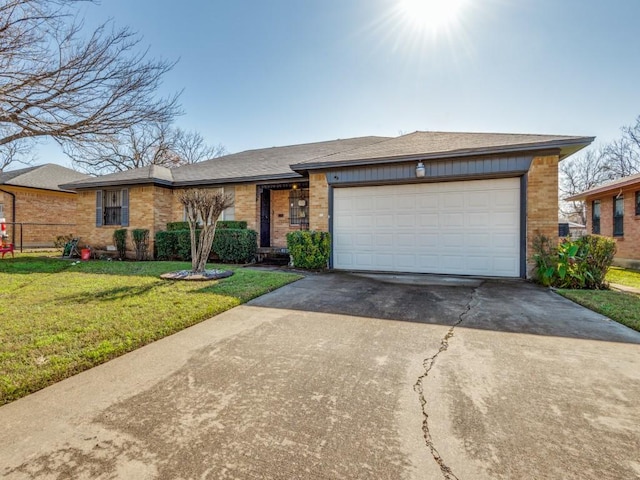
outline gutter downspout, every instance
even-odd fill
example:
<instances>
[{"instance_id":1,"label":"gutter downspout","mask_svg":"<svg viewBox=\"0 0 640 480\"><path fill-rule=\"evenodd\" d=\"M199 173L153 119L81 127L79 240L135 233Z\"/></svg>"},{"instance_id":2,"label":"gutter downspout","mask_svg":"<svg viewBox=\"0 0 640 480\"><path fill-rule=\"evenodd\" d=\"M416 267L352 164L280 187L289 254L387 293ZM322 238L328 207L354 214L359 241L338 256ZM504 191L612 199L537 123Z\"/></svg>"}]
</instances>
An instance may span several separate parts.
<instances>
[{"instance_id":1,"label":"gutter downspout","mask_svg":"<svg viewBox=\"0 0 640 480\"><path fill-rule=\"evenodd\" d=\"M12 197L12 223L14 224L12 230L12 243L15 247L15 235L16 227L15 229L16 219L16 195L13 193L0 188L0 192L2 192L8 194Z\"/></svg>"}]
</instances>

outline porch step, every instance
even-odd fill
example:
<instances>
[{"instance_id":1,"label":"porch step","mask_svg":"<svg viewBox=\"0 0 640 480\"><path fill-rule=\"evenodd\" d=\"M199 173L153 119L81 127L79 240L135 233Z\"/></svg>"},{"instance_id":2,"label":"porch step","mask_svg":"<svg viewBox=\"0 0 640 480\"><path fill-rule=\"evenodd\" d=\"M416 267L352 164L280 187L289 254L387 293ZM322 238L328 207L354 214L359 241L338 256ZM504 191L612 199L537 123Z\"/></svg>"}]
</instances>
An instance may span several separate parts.
<instances>
[{"instance_id":1,"label":"porch step","mask_svg":"<svg viewBox=\"0 0 640 480\"><path fill-rule=\"evenodd\" d=\"M289 261L289 253L287 248L267 247L259 247L257 253L257 262L262 264L269 265L288 265Z\"/></svg>"}]
</instances>

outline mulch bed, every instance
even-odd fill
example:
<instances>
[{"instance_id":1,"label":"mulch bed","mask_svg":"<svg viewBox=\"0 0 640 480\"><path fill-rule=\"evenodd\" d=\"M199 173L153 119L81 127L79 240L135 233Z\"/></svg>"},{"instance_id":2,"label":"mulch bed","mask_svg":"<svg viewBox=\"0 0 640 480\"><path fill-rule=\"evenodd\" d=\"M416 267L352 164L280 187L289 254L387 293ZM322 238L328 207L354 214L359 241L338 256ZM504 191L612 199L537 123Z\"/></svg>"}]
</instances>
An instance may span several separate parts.
<instances>
[{"instance_id":1,"label":"mulch bed","mask_svg":"<svg viewBox=\"0 0 640 480\"><path fill-rule=\"evenodd\" d=\"M171 272L160 275L160 278L172 280L195 281L206 281L226 278L232 276L234 272L229 270L220 270L216 269L214 270L206 270L202 273L196 274L189 270L183 270Z\"/></svg>"}]
</instances>

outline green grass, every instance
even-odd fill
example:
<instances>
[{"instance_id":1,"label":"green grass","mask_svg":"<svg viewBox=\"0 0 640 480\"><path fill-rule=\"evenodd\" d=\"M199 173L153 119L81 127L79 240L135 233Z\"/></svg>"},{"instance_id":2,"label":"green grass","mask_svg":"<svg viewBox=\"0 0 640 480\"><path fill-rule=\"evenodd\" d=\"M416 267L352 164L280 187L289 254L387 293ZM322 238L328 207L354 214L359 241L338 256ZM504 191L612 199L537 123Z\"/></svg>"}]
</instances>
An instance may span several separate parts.
<instances>
[{"instance_id":1,"label":"green grass","mask_svg":"<svg viewBox=\"0 0 640 480\"><path fill-rule=\"evenodd\" d=\"M209 282L184 282L160 280L160 273L190 268L189 264L181 262L116 262L96 261L77 263L71 261L17 254L15 259L0 260L0 405L4 404L206 319L300 278L292 274L220 267L234 270L236 274L226 279Z\"/></svg>"},{"instance_id":2,"label":"green grass","mask_svg":"<svg viewBox=\"0 0 640 480\"><path fill-rule=\"evenodd\" d=\"M640 295L612 290L574 290L560 289L557 293L575 302L612 319L635 330L640 331ZM608 282L640 289L640 271L615 267L611 267L605 277Z\"/></svg>"},{"instance_id":3,"label":"green grass","mask_svg":"<svg viewBox=\"0 0 640 480\"><path fill-rule=\"evenodd\" d=\"M608 282L622 285L636 288L640 289L640 271L615 267L611 267L607 273L606 278Z\"/></svg>"}]
</instances>

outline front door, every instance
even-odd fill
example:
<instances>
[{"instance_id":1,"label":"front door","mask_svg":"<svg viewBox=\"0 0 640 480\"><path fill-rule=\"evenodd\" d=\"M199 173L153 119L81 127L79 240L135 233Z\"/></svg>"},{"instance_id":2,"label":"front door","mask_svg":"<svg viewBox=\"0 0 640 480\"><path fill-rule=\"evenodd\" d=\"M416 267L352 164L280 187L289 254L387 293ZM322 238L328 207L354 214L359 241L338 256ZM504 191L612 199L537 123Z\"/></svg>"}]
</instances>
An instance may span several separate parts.
<instances>
[{"instance_id":1,"label":"front door","mask_svg":"<svg viewBox=\"0 0 640 480\"><path fill-rule=\"evenodd\" d=\"M271 191L265 188L261 193L261 211L260 234L260 247L270 247L271 227Z\"/></svg>"}]
</instances>

